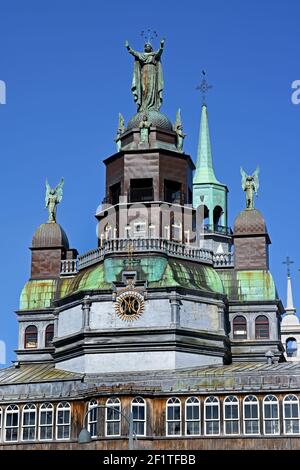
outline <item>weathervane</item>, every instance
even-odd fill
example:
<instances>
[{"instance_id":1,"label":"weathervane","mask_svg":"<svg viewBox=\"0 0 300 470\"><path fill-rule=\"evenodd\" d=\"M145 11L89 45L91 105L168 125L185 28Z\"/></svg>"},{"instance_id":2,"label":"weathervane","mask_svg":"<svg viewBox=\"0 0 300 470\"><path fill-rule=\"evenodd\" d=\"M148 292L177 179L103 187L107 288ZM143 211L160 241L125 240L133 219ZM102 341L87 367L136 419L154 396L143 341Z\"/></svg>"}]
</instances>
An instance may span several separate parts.
<instances>
[{"instance_id":1,"label":"weathervane","mask_svg":"<svg viewBox=\"0 0 300 470\"><path fill-rule=\"evenodd\" d=\"M290 267L292 263L293 265L294 261L291 260L289 256L287 256L285 261L282 262L282 263L287 265L287 276L290 277Z\"/></svg>"},{"instance_id":2,"label":"weathervane","mask_svg":"<svg viewBox=\"0 0 300 470\"><path fill-rule=\"evenodd\" d=\"M151 41L158 36L157 32L149 28L149 29L141 31L141 35L143 38L146 44L151 44Z\"/></svg>"},{"instance_id":3,"label":"weathervane","mask_svg":"<svg viewBox=\"0 0 300 470\"><path fill-rule=\"evenodd\" d=\"M206 105L206 94L212 87L212 85L209 85L205 77L206 77L206 73L205 70L202 70L202 74L203 76L202 81L201 81L199 86L196 87L196 89L200 90L200 91L202 94L202 104L205 105Z\"/></svg>"}]
</instances>

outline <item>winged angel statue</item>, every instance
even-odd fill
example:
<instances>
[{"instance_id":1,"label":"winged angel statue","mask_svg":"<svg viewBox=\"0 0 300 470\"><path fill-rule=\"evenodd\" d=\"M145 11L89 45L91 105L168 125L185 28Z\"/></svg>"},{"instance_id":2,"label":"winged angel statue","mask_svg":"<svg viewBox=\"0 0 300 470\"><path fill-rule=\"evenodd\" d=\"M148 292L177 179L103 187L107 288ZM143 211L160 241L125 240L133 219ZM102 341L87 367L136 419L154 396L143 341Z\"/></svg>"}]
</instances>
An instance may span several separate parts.
<instances>
[{"instance_id":1,"label":"winged angel statue","mask_svg":"<svg viewBox=\"0 0 300 470\"><path fill-rule=\"evenodd\" d=\"M240 170L242 178L242 188L246 193L246 208L249 209L254 209L254 195L258 195L257 194L259 187L259 177L258 179L259 171L259 167L256 168L255 172L251 175L247 175L241 166Z\"/></svg>"},{"instance_id":2,"label":"winged angel statue","mask_svg":"<svg viewBox=\"0 0 300 470\"><path fill-rule=\"evenodd\" d=\"M55 223L56 221L56 206L61 202L63 194L63 190L64 180L62 177L61 180L55 189L52 189L49 184L47 178L46 181L46 186L45 205L48 210L48 223Z\"/></svg>"}]
</instances>

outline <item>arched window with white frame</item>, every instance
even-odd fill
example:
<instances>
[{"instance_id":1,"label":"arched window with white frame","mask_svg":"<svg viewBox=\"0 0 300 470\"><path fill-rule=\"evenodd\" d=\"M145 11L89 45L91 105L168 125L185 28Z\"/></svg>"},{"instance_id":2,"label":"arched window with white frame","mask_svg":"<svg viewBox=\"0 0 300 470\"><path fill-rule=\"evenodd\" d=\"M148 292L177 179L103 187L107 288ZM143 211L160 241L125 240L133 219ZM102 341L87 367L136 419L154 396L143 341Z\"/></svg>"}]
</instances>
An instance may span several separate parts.
<instances>
[{"instance_id":1,"label":"arched window with white frame","mask_svg":"<svg viewBox=\"0 0 300 470\"><path fill-rule=\"evenodd\" d=\"M175 397L172 397L167 400L166 407L166 435L169 436L177 435L181 435L181 402L179 398Z\"/></svg>"},{"instance_id":2,"label":"arched window with white frame","mask_svg":"<svg viewBox=\"0 0 300 470\"><path fill-rule=\"evenodd\" d=\"M105 423L105 430L106 436L121 436L121 401L117 398L109 398L106 403L107 407L105 411L106 412Z\"/></svg>"},{"instance_id":3,"label":"arched window with white frame","mask_svg":"<svg viewBox=\"0 0 300 470\"><path fill-rule=\"evenodd\" d=\"M36 433L37 415L36 406L33 404L27 404L23 406L22 415L22 432L21 439L24 441L31 441L36 439Z\"/></svg>"},{"instance_id":4,"label":"arched window with white frame","mask_svg":"<svg viewBox=\"0 0 300 470\"><path fill-rule=\"evenodd\" d=\"M223 405L224 407L224 434L229 435L236 435L240 433L239 410L239 400L234 396L230 395L224 399Z\"/></svg>"},{"instance_id":5,"label":"arched window with white frame","mask_svg":"<svg viewBox=\"0 0 300 470\"><path fill-rule=\"evenodd\" d=\"M196 397L190 397L186 400L185 405L185 434L188 435L192 435L199 436L201 432L200 425L200 402L198 398Z\"/></svg>"},{"instance_id":6,"label":"arched window with white frame","mask_svg":"<svg viewBox=\"0 0 300 470\"><path fill-rule=\"evenodd\" d=\"M259 405L257 397L253 395L249 395L244 398L243 403L243 407L244 429L244 434L251 435L257 435L260 433L259 410Z\"/></svg>"},{"instance_id":7,"label":"arched window with white frame","mask_svg":"<svg viewBox=\"0 0 300 470\"><path fill-rule=\"evenodd\" d=\"M67 402L62 402L57 405L56 414L56 439L59 440L65 440L70 439L71 429L71 407L69 403Z\"/></svg>"},{"instance_id":8,"label":"arched window with white frame","mask_svg":"<svg viewBox=\"0 0 300 470\"><path fill-rule=\"evenodd\" d=\"M138 436L145 436L146 434L146 404L144 399L140 397L139 397L132 399L131 405L131 409L133 420L133 429L134 433Z\"/></svg>"},{"instance_id":9,"label":"arched window with white frame","mask_svg":"<svg viewBox=\"0 0 300 470\"><path fill-rule=\"evenodd\" d=\"M205 435L220 435L220 407L219 400L216 396L211 396L206 399L204 405L204 409L205 431Z\"/></svg>"},{"instance_id":10,"label":"arched window with white frame","mask_svg":"<svg viewBox=\"0 0 300 470\"><path fill-rule=\"evenodd\" d=\"M299 434L300 430L299 423L299 400L297 396L292 394L288 394L290 395L285 396L283 402L283 410L284 430L284 434Z\"/></svg>"},{"instance_id":11,"label":"arched window with white frame","mask_svg":"<svg viewBox=\"0 0 300 470\"><path fill-rule=\"evenodd\" d=\"M39 411L39 440L44 441L50 441L53 439L53 435L54 413L54 408L52 404L50 403L44 403L40 406Z\"/></svg>"},{"instance_id":12,"label":"arched window with white frame","mask_svg":"<svg viewBox=\"0 0 300 470\"><path fill-rule=\"evenodd\" d=\"M200 436L200 402L197 397L189 397L185 402L185 434L188 436Z\"/></svg>"},{"instance_id":13,"label":"arched window with white frame","mask_svg":"<svg viewBox=\"0 0 300 470\"><path fill-rule=\"evenodd\" d=\"M277 435L280 433L279 424L279 406L277 397L273 395L267 395L263 401L263 412L264 430L264 434L269 435Z\"/></svg>"},{"instance_id":14,"label":"arched window with white frame","mask_svg":"<svg viewBox=\"0 0 300 470\"><path fill-rule=\"evenodd\" d=\"M16 405L10 405L6 408L5 413L5 421L4 440L7 442L14 442L18 441L19 437L19 407Z\"/></svg>"},{"instance_id":15,"label":"arched window with white frame","mask_svg":"<svg viewBox=\"0 0 300 470\"><path fill-rule=\"evenodd\" d=\"M88 416L87 414L88 420L88 430L90 433L92 438L96 438L97 436L97 432L98 414L97 401L94 399L88 403Z\"/></svg>"}]
</instances>

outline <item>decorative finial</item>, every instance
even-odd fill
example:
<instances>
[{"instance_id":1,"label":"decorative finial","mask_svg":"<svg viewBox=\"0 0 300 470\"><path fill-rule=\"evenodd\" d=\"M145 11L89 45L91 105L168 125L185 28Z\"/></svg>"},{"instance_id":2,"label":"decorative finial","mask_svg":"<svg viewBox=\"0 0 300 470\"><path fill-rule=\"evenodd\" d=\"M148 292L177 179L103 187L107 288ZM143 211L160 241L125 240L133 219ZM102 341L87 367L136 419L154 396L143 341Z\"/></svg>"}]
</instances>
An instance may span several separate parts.
<instances>
[{"instance_id":1,"label":"decorative finial","mask_svg":"<svg viewBox=\"0 0 300 470\"><path fill-rule=\"evenodd\" d=\"M203 75L202 81L201 81L199 86L196 87L196 89L200 90L200 91L202 94L202 105L206 105L206 94L212 87L212 85L209 85L205 77L206 77L206 73L205 70L202 70L202 77Z\"/></svg>"},{"instance_id":2,"label":"decorative finial","mask_svg":"<svg viewBox=\"0 0 300 470\"><path fill-rule=\"evenodd\" d=\"M256 168L255 172L251 175L247 175L241 166L240 171L242 178L242 189L245 191L246 195L246 209L254 209L254 195L258 195L257 194L259 187L259 177L258 179L259 172L259 167Z\"/></svg>"},{"instance_id":3,"label":"decorative finial","mask_svg":"<svg viewBox=\"0 0 300 470\"><path fill-rule=\"evenodd\" d=\"M153 39L157 37L158 35L156 31L149 28L147 30L143 30L141 31L141 35L143 38L146 44L151 44Z\"/></svg>"},{"instance_id":4,"label":"decorative finial","mask_svg":"<svg viewBox=\"0 0 300 470\"><path fill-rule=\"evenodd\" d=\"M291 260L289 256L287 256L285 261L282 262L282 264L286 264L287 270L287 277L290 277L291 272L290 271L290 267L292 263L293 265L294 261Z\"/></svg>"},{"instance_id":5,"label":"decorative finial","mask_svg":"<svg viewBox=\"0 0 300 470\"><path fill-rule=\"evenodd\" d=\"M56 206L61 202L63 194L63 190L64 180L62 177L61 180L55 189L52 189L49 184L47 178L46 181L46 188L45 205L48 210L48 223L56 223Z\"/></svg>"}]
</instances>

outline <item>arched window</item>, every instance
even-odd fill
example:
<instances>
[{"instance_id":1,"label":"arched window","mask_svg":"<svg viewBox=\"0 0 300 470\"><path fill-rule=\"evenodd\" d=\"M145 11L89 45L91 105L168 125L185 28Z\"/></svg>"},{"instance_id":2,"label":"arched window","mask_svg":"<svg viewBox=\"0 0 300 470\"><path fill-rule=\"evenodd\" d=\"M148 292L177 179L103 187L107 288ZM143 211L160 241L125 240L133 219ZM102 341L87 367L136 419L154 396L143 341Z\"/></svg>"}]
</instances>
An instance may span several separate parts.
<instances>
[{"instance_id":1,"label":"arched window","mask_svg":"<svg viewBox=\"0 0 300 470\"><path fill-rule=\"evenodd\" d=\"M268 339L269 337L269 321L267 317L263 315L259 315L255 320L255 338L258 339Z\"/></svg>"},{"instance_id":2,"label":"arched window","mask_svg":"<svg viewBox=\"0 0 300 470\"><path fill-rule=\"evenodd\" d=\"M200 403L198 398L194 397L191 397L186 400L185 405L185 434L188 435L200 435Z\"/></svg>"},{"instance_id":3,"label":"arched window","mask_svg":"<svg viewBox=\"0 0 300 470\"><path fill-rule=\"evenodd\" d=\"M198 218L200 219L201 223L203 223L205 232L206 231L208 231L212 228L209 227L209 210L207 206L205 205L200 205L197 210L198 214Z\"/></svg>"},{"instance_id":4,"label":"arched window","mask_svg":"<svg viewBox=\"0 0 300 470\"><path fill-rule=\"evenodd\" d=\"M181 402L178 398L174 397L167 399L166 420L166 435L168 436L177 435L181 435Z\"/></svg>"},{"instance_id":5,"label":"arched window","mask_svg":"<svg viewBox=\"0 0 300 470\"><path fill-rule=\"evenodd\" d=\"M98 414L97 401L94 399L89 402L88 407L88 430L90 433L92 438L96 438L97 436L97 430Z\"/></svg>"},{"instance_id":6,"label":"arched window","mask_svg":"<svg viewBox=\"0 0 300 470\"><path fill-rule=\"evenodd\" d=\"M111 398L107 400L106 405L110 408L106 408L106 436L120 436L121 434L121 404L119 399L117 398Z\"/></svg>"},{"instance_id":7,"label":"arched window","mask_svg":"<svg viewBox=\"0 0 300 470\"><path fill-rule=\"evenodd\" d=\"M222 230L221 224L220 223L221 217L223 213L223 211L222 207L218 206L217 206L214 208L213 215L214 231L218 232Z\"/></svg>"},{"instance_id":8,"label":"arched window","mask_svg":"<svg viewBox=\"0 0 300 470\"><path fill-rule=\"evenodd\" d=\"M71 407L69 403L67 402L63 402L58 404L56 412L56 440L70 439L71 423Z\"/></svg>"},{"instance_id":9,"label":"arched window","mask_svg":"<svg viewBox=\"0 0 300 470\"><path fill-rule=\"evenodd\" d=\"M33 404L27 404L23 407L22 414L22 440L24 441L28 441L35 440L36 438L36 406Z\"/></svg>"},{"instance_id":10,"label":"arched window","mask_svg":"<svg viewBox=\"0 0 300 470\"><path fill-rule=\"evenodd\" d=\"M244 418L244 434L256 435L260 433L259 414L259 406L257 397L253 395L249 395L244 398L243 404L244 410L243 414Z\"/></svg>"},{"instance_id":11,"label":"arched window","mask_svg":"<svg viewBox=\"0 0 300 470\"><path fill-rule=\"evenodd\" d=\"M145 436L146 434L146 405L145 401L141 397L137 397L132 400L131 405L131 410L133 418L133 430L137 436Z\"/></svg>"},{"instance_id":12,"label":"arched window","mask_svg":"<svg viewBox=\"0 0 300 470\"><path fill-rule=\"evenodd\" d=\"M278 399L273 395L269 395L264 398L263 403L263 407L264 429L264 434L268 435L275 434L279 434L279 412Z\"/></svg>"},{"instance_id":13,"label":"arched window","mask_svg":"<svg viewBox=\"0 0 300 470\"><path fill-rule=\"evenodd\" d=\"M295 338L288 338L286 341L286 351L287 357L297 357L297 340L296 342Z\"/></svg>"},{"instance_id":14,"label":"arched window","mask_svg":"<svg viewBox=\"0 0 300 470\"><path fill-rule=\"evenodd\" d=\"M52 343L54 335L54 324L50 324L46 327L45 334L45 347L52 347Z\"/></svg>"},{"instance_id":15,"label":"arched window","mask_svg":"<svg viewBox=\"0 0 300 470\"><path fill-rule=\"evenodd\" d=\"M19 435L19 407L16 405L10 405L6 408L5 415L5 436L4 440L7 442L13 442L18 441Z\"/></svg>"},{"instance_id":16,"label":"arched window","mask_svg":"<svg viewBox=\"0 0 300 470\"><path fill-rule=\"evenodd\" d=\"M284 397L283 404L284 431L285 434L299 434L300 430L299 423L299 401L296 395L288 395Z\"/></svg>"},{"instance_id":17,"label":"arched window","mask_svg":"<svg viewBox=\"0 0 300 470\"><path fill-rule=\"evenodd\" d=\"M50 403L44 403L40 406L39 411L39 440L43 440L48 441L53 439L53 434L54 408L52 404Z\"/></svg>"},{"instance_id":18,"label":"arched window","mask_svg":"<svg viewBox=\"0 0 300 470\"><path fill-rule=\"evenodd\" d=\"M236 339L247 339L247 322L245 317L240 315L237 316L233 318L233 338Z\"/></svg>"},{"instance_id":19,"label":"arched window","mask_svg":"<svg viewBox=\"0 0 300 470\"><path fill-rule=\"evenodd\" d=\"M30 349L37 348L38 338L38 331L36 326L34 325L29 325L25 330L25 335L24 346L26 349Z\"/></svg>"},{"instance_id":20,"label":"arched window","mask_svg":"<svg viewBox=\"0 0 300 470\"><path fill-rule=\"evenodd\" d=\"M205 400L204 408L205 430L205 435L220 435L220 408L219 401L217 397L211 396Z\"/></svg>"},{"instance_id":21,"label":"arched window","mask_svg":"<svg viewBox=\"0 0 300 470\"><path fill-rule=\"evenodd\" d=\"M224 401L224 434L230 435L239 434L240 430L239 421L239 402L237 397L231 395L226 397Z\"/></svg>"}]
</instances>

